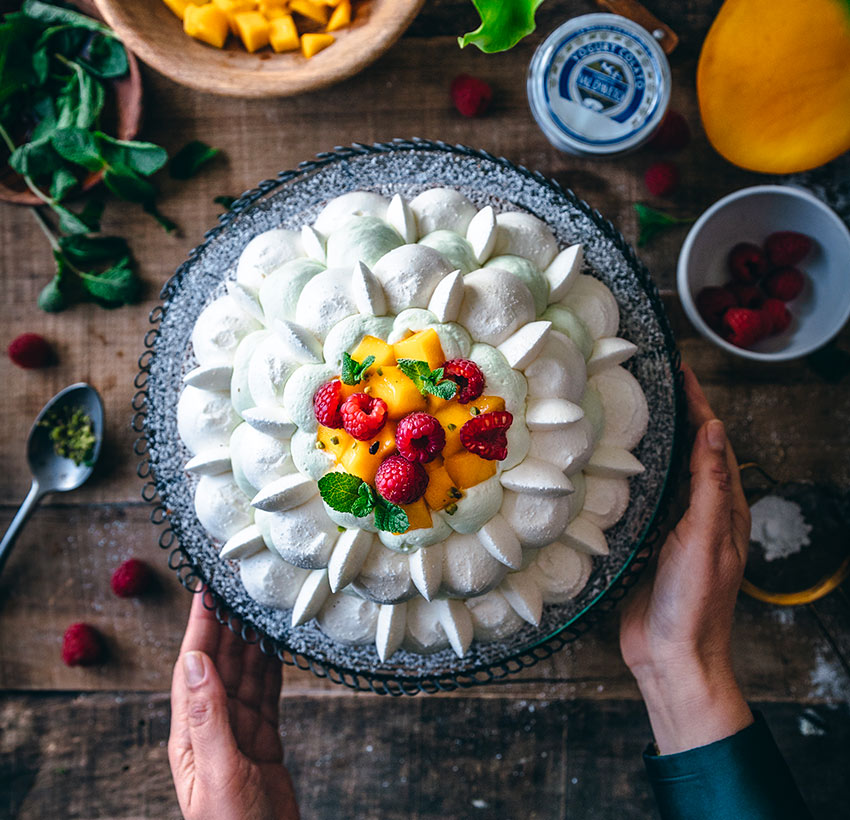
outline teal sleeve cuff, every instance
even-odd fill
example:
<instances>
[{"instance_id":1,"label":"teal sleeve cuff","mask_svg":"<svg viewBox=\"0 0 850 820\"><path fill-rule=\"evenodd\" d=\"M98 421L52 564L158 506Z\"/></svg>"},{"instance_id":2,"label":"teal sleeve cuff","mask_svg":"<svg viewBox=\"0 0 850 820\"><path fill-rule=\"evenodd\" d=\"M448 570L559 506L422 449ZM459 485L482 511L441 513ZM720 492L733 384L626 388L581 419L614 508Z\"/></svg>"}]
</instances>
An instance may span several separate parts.
<instances>
[{"instance_id":1,"label":"teal sleeve cuff","mask_svg":"<svg viewBox=\"0 0 850 820\"><path fill-rule=\"evenodd\" d=\"M754 723L733 735L705 746L670 755L656 755L648 750L644 754L644 760L662 820L811 820L812 816L806 807L792 776L762 716L756 712Z\"/></svg>"}]
</instances>

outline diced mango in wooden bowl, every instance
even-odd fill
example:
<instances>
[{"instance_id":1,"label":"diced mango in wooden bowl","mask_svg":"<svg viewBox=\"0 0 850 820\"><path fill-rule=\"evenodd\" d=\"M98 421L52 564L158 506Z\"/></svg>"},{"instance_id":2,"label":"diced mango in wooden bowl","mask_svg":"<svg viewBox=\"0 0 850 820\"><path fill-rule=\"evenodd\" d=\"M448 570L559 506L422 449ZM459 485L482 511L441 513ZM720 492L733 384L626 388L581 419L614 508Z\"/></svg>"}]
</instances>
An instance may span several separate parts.
<instances>
[{"instance_id":1,"label":"diced mango in wooden bowl","mask_svg":"<svg viewBox=\"0 0 850 820\"><path fill-rule=\"evenodd\" d=\"M142 60L179 83L207 92L244 97L288 96L330 85L359 71L387 50L415 17L424 0L135 0L131 4L120 0L94 0L100 12L125 43Z\"/></svg>"}]
</instances>

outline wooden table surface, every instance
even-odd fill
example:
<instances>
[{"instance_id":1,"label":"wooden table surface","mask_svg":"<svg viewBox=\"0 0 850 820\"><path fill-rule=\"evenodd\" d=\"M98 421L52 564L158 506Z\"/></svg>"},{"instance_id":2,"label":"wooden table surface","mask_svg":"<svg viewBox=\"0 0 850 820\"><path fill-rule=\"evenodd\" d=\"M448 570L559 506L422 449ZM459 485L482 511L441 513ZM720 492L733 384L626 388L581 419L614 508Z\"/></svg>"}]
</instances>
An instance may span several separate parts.
<instances>
[{"instance_id":1,"label":"wooden table surface","mask_svg":"<svg viewBox=\"0 0 850 820\"><path fill-rule=\"evenodd\" d=\"M216 195L235 194L334 145L416 136L477 146L553 177L609 217L631 241L637 237L632 203L638 199L692 217L725 193L765 179L731 166L712 151L700 129L694 90L696 55L720 0L646 3L678 31L682 42L673 56L673 107L685 113L695 134L691 145L676 158L684 181L672 201L647 198L641 177L653 158L647 151L612 160L584 160L560 153L547 143L528 112L525 71L536 44L563 19L594 10L591 0L547 0L538 15L539 32L508 53L489 56L457 48L454 36L477 24L469 0L429 0L407 35L375 65L334 88L292 99L265 102L217 98L189 91L145 69L146 115L143 136L174 150L196 137L222 148L224 156L187 184L163 179L162 210L181 225L180 235L166 235L134 206L109 202L104 230L129 237L146 285L144 304L112 311L81 304L61 314L42 314L35 301L52 268L49 249L27 209L0 207L0 326L3 346L21 332L38 331L55 345L60 363L42 371L22 371L3 357L0 366L0 528L10 521L29 484L23 442L42 403L69 382L89 380L104 396L108 420L105 454L93 480L73 494L48 498L25 529L0 581L0 813L10 818L178 818L164 747L168 730L167 690L190 599L167 567L135 473L130 401L148 315L160 288L217 217ZM285 673L281 722L286 750L305 818L644 818L656 816L639 757L650 731L636 688L618 655L616 617L607 618L587 636L524 673L490 686L448 696L392 699L354 693L290 668ZM850 738L850 609L846 586L813 605L783 609L740 598L734 636L736 667L747 697L765 713L817 817L848 816L850 789L846 776ZM728 355L696 336L675 296L675 262L685 231L678 228L641 252L663 292L683 355L697 371L742 460L756 459L781 480L814 480L850 487L850 377L825 379L805 360L768 368ZM106 666L90 669L65 667L59 657L63 629L78 619L92 622L107 636L111 657ZM482 119L463 119L450 104L448 84L461 71L482 76L495 88L492 110ZM121 601L108 590L111 570L132 555L155 566L160 588L152 597ZM824 186L848 171L847 157L801 181ZM850 201L832 202L850 220ZM836 347L850 349L846 329Z\"/></svg>"}]
</instances>

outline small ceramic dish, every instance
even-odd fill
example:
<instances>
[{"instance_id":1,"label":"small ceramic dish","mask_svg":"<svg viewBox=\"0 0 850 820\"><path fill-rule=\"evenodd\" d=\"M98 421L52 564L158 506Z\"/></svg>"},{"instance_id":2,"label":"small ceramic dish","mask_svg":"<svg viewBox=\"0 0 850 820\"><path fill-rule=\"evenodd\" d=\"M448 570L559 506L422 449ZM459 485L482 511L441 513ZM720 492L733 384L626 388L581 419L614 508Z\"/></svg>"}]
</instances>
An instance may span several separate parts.
<instances>
[{"instance_id":1,"label":"small ceramic dish","mask_svg":"<svg viewBox=\"0 0 850 820\"><path fill-rule=\"evenodd\" d=\"M95 0L98 10L127 46L144 62L176 82L203 92L236 97L285 97L325 87L351 76L373 62L391 47L413 20L425 0L364 0L356 5L354 18L349 26L334 33L337 39L331 46L308 60L299 52L275 53L267 47L251 55L233 37L223 49L214 48L185 35L181 22L161 0L136 0L130 3L119 0Z\"/></svg>"},{"instance_id":2,"label":"small ceramic dish","mask_svg":"<svg viewBox=\"0 0 850 820\"><path fill-rule=\"evenodd\" d=\"M739 190L719 200L700 216L687 235L678 259L677 285L684 309L694 326L708 339L731 353L750 359L769 362L784 361L805 355L824 345L838 333L850 317L850 231L835 212L809 192L795 187L776 185L762 185ZM806 234L814 240L814 247L798 266L806 275L806 285L800 296L787 304L794 320L785 332L763 339L749 350L732 345L711 329L698 312L695 300L701 289L707 286L720 286L731 280L726 261L730 249L740 242L752 242L759 245L772 233L786 230Z\"/></svg>"}]
</instances>

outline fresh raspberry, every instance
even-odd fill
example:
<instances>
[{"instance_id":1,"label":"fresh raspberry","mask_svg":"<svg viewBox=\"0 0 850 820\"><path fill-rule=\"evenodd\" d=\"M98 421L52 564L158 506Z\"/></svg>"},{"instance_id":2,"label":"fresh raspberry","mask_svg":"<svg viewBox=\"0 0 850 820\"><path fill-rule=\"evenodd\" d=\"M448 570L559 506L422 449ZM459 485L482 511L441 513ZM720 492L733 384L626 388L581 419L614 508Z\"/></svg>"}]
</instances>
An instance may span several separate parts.
<instances>
[{"instance_id":1,"label":"fresh raspberry","mask_svg":"<svg viewBox=\"0 0 850 820\"><path fill-rule=\"evenodd\" d=\"M799 296L805 286L805 276L797 268L788 266L781 268L771 273L762 284L768 296L787 302L792 300Z\"/></svg>"},{"instance_id":2,"label":"fresh raspberry","mask_svg":"<svg viewBox=\"0 0 850 820\"><path fill-rule=\"evenodd\" d=\"M154 574L147 564L137 559L129 559L121 564L114 572L111 578L111 587L116 596L124 598L136 597L147 591L151 586L154 580Z\"/></svg>"},{"instance_id":3,"label":"fresh raspberry","mask_svg":"<svg viewBox=\"0 0 850 820\"><path fill-rule=\"evenodd\" d=\"M459 113L466 117L478 117L484 114L492 101L493 93L491 86L483 80L467 74L460 74L452 81L450 89L452 100Z\"/></svg>"},{"instance_id":4,"label":"fresh raspberry","mask_svg":"<svg viewBox=\"0 0 850 820\"><path fill-rule=\"evenodd\" d=\"M778 267L793 266L799 263L810 251L813 243L811 238L805 234L789 231L781 231L774 233L767 237L764 244L765 252L771 264Z\"/></svg>"},{"instance_id":5,"label":"fresh raspberry","mask_svg":"<svg viewBox=\"0 0 850 820\"><path fill-rule=\"evenodd\" d=\"M712 327L719 327L723 315L727 309L738 305L736 297L725 287L703 287L696 298L696 306L703 319Z\"/></svg>"},{"instance_id":6,"label":"fresh raspberry","mask_svg":"<svg viewBox=\"0 0 850 820\"><path fill-rule=\"evenodd\" d=\"M730 252L727 261L730 272L735 280L744 284L753 284L767 272L768 265L767 260L761 248L754 244L744 242L734 246Z\"/></svg>"},{"instance_id":7,"label":"fresh raspberry","mask_svg":"<svg viewBox=\"0 0 850 820\"><path fill-rule=\"evenodd\" d=\"M315 393L313 398L314 412L319 423L326 427L337 429L342 428L343 420L340 411L342 400L342 382L337 379L322 385Z\"/></svg>"},{"instance_id":8,"label":"fresh raspberry","mask_svg":"<svg viewBox=\"0 0 850 820\"><path fill-rule=\"evenodd\" d=\"M460 441L467 450L487 460L504 460L507 455L507 442L506 433L512 423L513 418L511 413L506 411L494 411L475 416L462 426L460 432Z\"/></svg>"},{"instance_id":9,"label":"fresh raspberry","mask_svg":"<svg viewBox=\"0 0 850 820\"><path fill-rule=\"evenodd\" d=\"M668 161L660 161L651 165L647 170L644 178L646 186L650 194L654 196L666 196L672 193L678 185L679 179L679 174L678 170L674 164Z\"/></svg>"},{"instance_id":10,"label":"fresh raspberry","mask_svg":"<svg viewBox=\"0 0 850 820\"><path fill-rule=\"evenodd\" d=\"M758 311L746 308L731 308L724 315L722 323L726 340L739 347L750 347L765 336L768 331L768 324Z\"/></svg>"},{"instance_id":11,"label":"fresh raspberry","mask_svg":"<svg viewBox=\"0 0 850 820\"><path fill-rule=\"evenodd\" d=\"M736 301L737 307L754 308L759 307L764 298L761 290L757 286L745 284L738 282L730 282L726 284L725 288L732 296Z\"/></svg>"},{"instance_id":12,"label":"fresh raspberry","mask_svg":"<svg viewBox=\"0 0 850 820\"><path fill-rule=\"evenodd\" d=\"M457 358L446 362L443 366L445 377L455 382L458 386L456 397L459 404L466 404L480 396L483 392L485 384L485 378L480 368L472 360Z\"/></svg>"},{"instance_id":13,"label":"fresh raspberry","mask_svg":"<svg viewBox=\"0 0 850 820\"><path fill-rule=\"evenodd\" d=\"M784 302L782 300L774 298L767 298L759 311L764 315L768 317L771 325L770 334L776 334L781 333L788 328L792 320L792 316Z\"/></svg>"},{"instance_id":14,"label":"fresh raspberry","mask_svg":"<svg viewBox=\"0 0 850 820\"><path fill-rule=\"evenodd\" d=\"M674 110L669 110L647 145L653 150L661 152L671 152L681 150L689 144L691 137L689 125L682 114Z\"/></svg>"},{"instance_id":15,"label":"fresh raspberry","mask_svg":"<svg viewBox=\"0 0 850 820\"><path fill-rule=\"evenodd\" d=\"M33 369L42 368L52 363L54 358L53 351L48 341L40 335L33 333L24 333L15 338L8 346L7 353L12 362L25 369Z\"/></svg>"},{"instance_id":16,"label":"fresh raspberry","mask_svg":"<svg viewBox=\"0 0 850 820\"><path fill-rule=\"evenodd\" d=\"M430 462L441 452L445 445L445 432L438 420L430 414L423 412L414 412L403 418L399 423L396 430L395 439L398 450L408 460L416 462Z\"/></svg>"},{"instance_id":17,"label":"fresh raspberry","mask_svg":"<svg viewBox=\"0 0 850 820\"><path fill-rule=\"evenodd\" d=\"M410 461L397 453L386 458L378 468L375 479L375 486L379 494L390 502L398 504L409 504L419 499L424 493L428 484L428 475L421 463Z\"/></svg>"},{"instance_id":18,"label":"fresh raspberry","mask_svg":"<svg viewBox=\"0 0 850 820\"><path fill-rule=\"evenodd\" d=\"M388 409L386 402L379 398L370 396L365 393L355 393L347 398L342 405L340 412L344 429L354 438L363 441L373 438L383 427L386 421Z\"/></svg>"},{"instance_id":19,"label":"fresh raspberry","mask_svg":"<svg viewBox=\"0 0 850 820\"><path fill-rule=\"evenodd\" d=\"M69 666L88 666L98 664L104 660L106 654L104 642L99 632L91 625L84 623L73 623L66 631L63 638L62 655L63 662Z\"/></svg>"}]
</instances>

